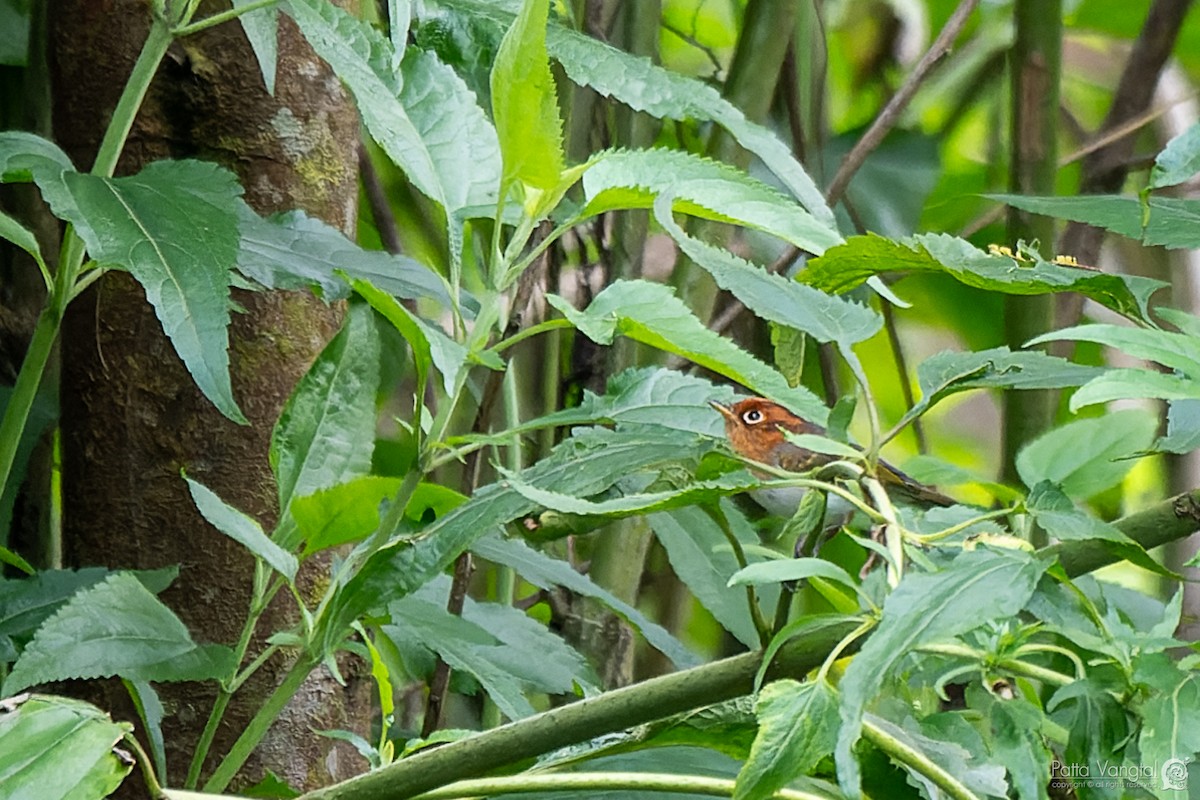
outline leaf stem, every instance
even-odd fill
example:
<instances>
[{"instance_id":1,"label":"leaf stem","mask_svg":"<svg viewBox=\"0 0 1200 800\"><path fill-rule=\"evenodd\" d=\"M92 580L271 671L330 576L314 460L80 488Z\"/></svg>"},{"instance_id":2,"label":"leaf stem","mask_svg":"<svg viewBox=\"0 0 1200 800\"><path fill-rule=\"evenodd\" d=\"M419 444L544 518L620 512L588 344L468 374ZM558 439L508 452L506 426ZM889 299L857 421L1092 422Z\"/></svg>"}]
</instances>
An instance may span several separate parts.
<instances>
[{"instance_id":1,"label":"leaf stem","mask_svg":"<svg viewBox=\"0 0 1200 800\"><path fill-rule=\"evenodd\" d=\"M533 792L564 792L589 793L614 792L653 792L730 797L734 795L736 782L732 779L665 773L619 772L579 772L575 773L530 774L472 779L456 782L418 796L415 800L454 800L462 798ZM782 789L770 796L782 800L823 800L823 796L792 789Z\"/></svg>"},{"instance_id":2,"label":"leaf stem","mask_svg":"<svg viewBox=\"0 0 1200 800\"><path fill-rule=\"evenodd\" d=\"M908 538L920 544L925 545L933 543L949 537L962 531L976 524L1008 515L1016 510L1011 507L1006 507L981 514L958 523L940 531L928 534L918 534L912 533L908 534Z\"/></svg>"},{"instance_id":3,"label":"leaf stem","mask_svg":"<svg viewBox=\"0 0 1200 800\"><path fill-rule=\"evenodd\" d=\"M740 541L734 533L723 510L718 502L703 505L704 510L716 523L728 541L738 565L739 569L745 569L748 565L744 550ZM758 602L753 584L747 584L745 588L750 614L759 637L762 648L766 647L771 639L771 629L764 617Z\"/></svg>"},{"instance_id":4,"label":"leaf stem","mask_svg":"<svg viewBox=\"0 0 1200 800\"><path fill-rule=\"evenodd\" d=\"M135 759L139 765L149 794L152 800L159 800L167 797L154 772L151 759L135 736L131 733L126 733L123 737L123 742L135 751Z\"/></svg>"},{"instance_id":5,"label":"leaf stem","mask_svg":"<svg viewBox=\"0 0 1200 800\"><path fill-rule=\"evenodd\" d=\"M185 37L234 19L251 12L276 5L279 0L257 0L240 7L236 7L207 17L194 23L178 26L172 30L173 35L180 38Z\"/></svg>"},{"instance_id":6,"label":"leaf stem","mask_svg":"<svg viewBox=\"0 0 1200 800\"><path fill-rule=\"evenodd\" d=\"M889 756L927 778L956 800L978 800L977 796L956 778L921 752L896 738L874 723L869 716L862 720L863 737Z\"/></svg>"}]
</instances>

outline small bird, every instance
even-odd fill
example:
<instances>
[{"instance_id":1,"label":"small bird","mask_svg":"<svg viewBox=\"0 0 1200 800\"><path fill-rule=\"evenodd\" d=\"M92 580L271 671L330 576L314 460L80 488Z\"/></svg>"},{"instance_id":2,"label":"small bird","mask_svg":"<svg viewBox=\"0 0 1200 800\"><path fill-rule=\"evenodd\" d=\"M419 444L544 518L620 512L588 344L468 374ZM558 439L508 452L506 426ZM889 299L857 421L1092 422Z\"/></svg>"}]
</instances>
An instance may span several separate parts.
<instances>
[{"instance_id":1,"label":"small bird","mask_svg":"<svg viewBox=\"0 0 1200 800\"><path fill-rule=\"evenodd\" d=\"M795 415L779 404L761 397L750 397L728 406L714 401L709 404L724 417L726 435L734 451L746 458L793 472L804 472L838 460L835 456L811 451L789 442L784 435L784 430L797 434L825 435L825 430ZM933 488L920 483L886 462L879 461L877 476L891 499L906 504L925 508L954 506L955 501ZM767 511L790 518L802 498L804 489L788 488L756 490L752 495Z\"/></svg>"}]
</instances>

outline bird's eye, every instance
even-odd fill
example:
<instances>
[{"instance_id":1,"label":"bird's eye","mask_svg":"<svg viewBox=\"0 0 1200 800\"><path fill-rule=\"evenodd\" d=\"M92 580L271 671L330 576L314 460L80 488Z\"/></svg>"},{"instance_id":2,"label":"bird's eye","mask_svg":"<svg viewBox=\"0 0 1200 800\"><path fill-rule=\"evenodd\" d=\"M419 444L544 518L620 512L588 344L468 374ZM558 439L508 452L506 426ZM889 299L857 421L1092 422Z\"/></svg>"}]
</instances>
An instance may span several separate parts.
<instances>
[{"instance_id":1,"label":"bird's eye","mask_svg":"<svg viewBox=\"0 0 1200 800\"><path fill-rule=\"evenodd\" d=\"M764 418L763 413L757 409L752 409L743 413L742 418L745 423L752 425L761 422Z\"/></svg>"}]
</instances>

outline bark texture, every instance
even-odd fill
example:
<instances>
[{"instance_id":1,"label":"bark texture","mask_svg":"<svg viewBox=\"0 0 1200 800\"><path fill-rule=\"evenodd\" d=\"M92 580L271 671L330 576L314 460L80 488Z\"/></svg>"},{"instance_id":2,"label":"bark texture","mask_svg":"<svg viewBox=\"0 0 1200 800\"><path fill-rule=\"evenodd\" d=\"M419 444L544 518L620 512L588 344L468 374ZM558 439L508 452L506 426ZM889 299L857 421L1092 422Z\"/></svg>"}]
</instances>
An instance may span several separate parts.
<instances>
[{"instance_id":1,"label":"bark texture","mask_svg":"<svg viewBox=\"0 0 1200 800\"><path fill-rule=\"evenodd\" d=\"M181 468L270 529L277 515L276 491L267 460L270 431L290 391L339 326L341 312L301 293L235 293L234 300L246 310L232 319L230 353L234 393L251 426L239 426L222 417L199 391L169 343L139 286L126 274L110 274L72 305L63 332L64 552L68 566L100 564L115 568L153 568L179 563L182 577L163 596L200 641L233 643L247 612L253 568L247 551L209 526L195 509L180 475ZM197 158L218 162L240 174L247 201L261 213L300 207L351 234L356 221L358 120L349 98L329 68L315 56L289 20L280 15L277 93L267 95L254 57L238 23L225 24L173 44L146 98L116 173L129 174L160 158ZM50 7L55 136L81 170L90 167L106 124L148 30L147 6L137 0L55 0ZM367 708L366 684L347 671L348 689L320 670L311 677L243 771L238 786L258 780L268 767L297 787L308 788L345 778L362 767L360 759L309 730L347 726L347 704ZM167 714L164 724L171 785L181 785L216 689L198 684L159 685ZM211 751L223 755L287 666L287 658L276 656L234 698ZM290 597L267 611L259 630L268 633L291 624ZM108 687L105 706L127 719L135 719L117 687ZM205 774L216 764L210 753Z\"/></svg>"}]
</instances>

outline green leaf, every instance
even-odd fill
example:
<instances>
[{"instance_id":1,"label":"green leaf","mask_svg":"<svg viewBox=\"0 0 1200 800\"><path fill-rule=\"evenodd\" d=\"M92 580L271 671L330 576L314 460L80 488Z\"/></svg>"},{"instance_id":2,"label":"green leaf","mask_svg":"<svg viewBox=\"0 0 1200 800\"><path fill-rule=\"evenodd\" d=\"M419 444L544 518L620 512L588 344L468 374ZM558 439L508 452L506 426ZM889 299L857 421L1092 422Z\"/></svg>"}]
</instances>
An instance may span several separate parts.
<instances>
[{"instance_id":1,"label":"green leaf","mask_svg":"<svg viewBox=\"0 0 1200 800\"><path fill-rule=\"evenodd\" d=\"M1047 704L1052 721L1066 728L1069 733L1067 743L1060 760L1067 765L1090 765L1120 761L1120 753L1129 735L1127 713L1113 696L1111 687L1090 676L1083 680L1078 680L1057 690ZM1091 797L1105 796L1095 792Z\"/></svg>"},{"instance_id":2,"label":"green leaf","mask_svg":"<svg viewBox=\"0 0 1200 800\"><path fill-rule=\"evenodd\" d=\"M290 508L301 538L304 542L303 557L324 549L362 540L379 528L381 503L395 496L403 480L398 478L367 475L294 499Z\"/></svg>"},{"instance_id":3,"label":"green leaf","mask_svg":"<svg viewBox=\"0 0 1200 800\"><path fill-rule=\"evenodd\" d=\"M1182 133L1171 139L1166 146L1155 158L1155 163L1150 176L1149 189L1155 189L1177 185L1193 178L1200 170L1200 123L1194 123Z\"/></svg>"},{"instance_id":4,"label":"green leaf","mask_svg":"<svg viewBox=\"0 0 1200 800\"><path fill-rule=\"evenodd\" d=\"M765 686L759 693L755 708L759 726L749 757L738 776L734 800L765 800L787 785L795 778L810 773L820 760L832 751L837 739L838 724L836 692L826 681L822 679L802 683L792 680L775 681Z\"/></svg>"},{"instance_id":5,"label":"green leaf","mask_svg":"<svg viewBox=\"0 0 1200 800\"><path fill-rule=\"evenodd\" d=\"M28 575L33 575L36 571L27 561L18 554L6 547L0 546L0 563L7 564Z\"/></svg>"},{"instance_id":6,"label":"green leaf","mask_svg":"<svg viewBox=\"0 0 1200 800\"><path fill-rule=\"evenodd\" d=\"M797 434L786 430L782 430L785 439L792 444L814 452L833 456L850 461L858 461L864 458L863 452L856 448L828 437L815 434Z\"/></svg>"},{"instance_id":7,"label":"green leaf","mask_svg":"<svg viewBox=\"0 0 1200 800\"><path fill-rule=\"evenodd\" d=\"M1129 368L1112 368L1092 380L1072 395L1069 406L1072 413L1087 406L1119 399L1144 399L1185 400L1200 399L1200 380L1171 374L1166 374L1153 370Z\"/></svg>"},{"instance_id":8,"label":"green leaf","mask_svg":"<svg viewBox=\"0 0 1200 800\"><path fill-rule=\"evenodd\" d=\"M49 270L41 253L40 247L35 236L31 232L10 216L0 211L0 239L10 242L23 250L31 256L44 275L49 276Z\"/></svg>"},{"instance_id":9,"label":"green leaf","mask_svg":"<svg viewBox=\"0 0 1200 800\"><path fill-rule=\"evenodd\" d=\"M365 610L416 590L483 536L532 511L538 506L501 481L480 489L468 502L439 518L411 539L399 538L373 555L343 589L331 617L330 630L340 630ZM620 479L642 470L697 460L712 444L694 435L650 427L629 433L596 429L580 432L560 444L547 458L520 473L521 479L531 486L575 496L590 496L606 490Z\"/></svg>"},{"instance_id":10,"label":"green leaf","mask_svg":"<svg viewBox=\"0 0 1200 800\"><path fill-rule=\"evenodd\" d=\"M790 386L796 387L801 383L805 362L805 337L803 333L792 327L770 322L771 339L774 363L775 368L784 375Z\"/></svg>"},{"instance_id":11,"label":"green leaf","mask_svg":"<svg viewBox=\"0 0 1200 800\"><path fill-rule=\"evenodd\" d=\"M729 291L761 318L803 331L821 342L835 342L844 347L869 338L882 328L882 318L869 307L831 295L755 266L724 249L712 246L687 235L672 219L669 211L670 195L662 195L655 204L655 218L679 245L684 253L708 272L720 287Z\"/></svg>"},{"instance_id":12,"label":"green leaf","mask_svg":"<svg viewBox=\"0 0 1200 800\"><path fill-rule=\"evenodd\" d=\"M946 569L928 574L908 572L886 600L879 625L847 669L839 685L842 694L841 725L836 752L839 781L844 791L856 795L860 782L859 766L851 751L860 736L863 713L884 682L893 675L901 661L915 648L928 642L943 640L974 629L992 620L1012 618L1025 606L1047 565L1022 551L1006 550L1001 552L973 551L961 553Z\"/></svg>"},{"instance_id":13,"label":"green leaf","mask_svg":"<svg viewBox=\"0 0 1200 800\"><path fill-rule=\"evenodd\" d=\"M79 592L42 624L4 682L4 694L12 694L34 684L78 678L121 677L157 682L166 681L201 680L225 676L233 666L233 652L218 645L197 645L177 616L129 573L117 573L94 587Z\"/></svg>"},{"instance_id":14,"label":"green leaf","mask_svg":"<svg viewBox=\"0 0 1200 800\"><path fill-rule=\"evenodd\" d=\"M903 727L874 714L866 714L874 727L906 749L935 764L951 775L976 797L1007 797L1008 787L1004 777L1005 769L1001 766L987 761L987 754L983 751L983 742L967 722L962 725L969 732L976 747L969 748L947 737L945 731L936 731L936 738L913 729L926 727L910 721L908 726ZM908 774L908 783L922 789L925 796L938 797L942 794L936 784L921 771L908 763L900 763L893 758Z\"/></svg>"},{"instance_id":15,"label":"green leaf","mask_svg":"<svg viewBox=\"0 0 1200 800\"><path fill-rule=\"evenodd\" d=\"M1152 451L1179 454L1188 453L1200 447L1200 398L1168 401L1167 424L1166 435L1157 439L1152 447Z\"/></svg>"},{"instance_id":16,"label":"green leaf","mask_svg":"<svg viewBox=\"0 0 1200 800\"><path fill-rule=\"evenodd\" d=\"M1060 540L1100 539L1137 546L1128 536L1115 526L1098 519L1075 507L1071 500L1058 485L1048 480L1042 480L1034 486L1026 501L1026 508L1034 519L1048 534Z\"/></svg>"},{"instance_id":17,"label":"green leaf","mask_svg":"<svg viewBox=\"0 0 1200 800\"><path fill-rule=\"evenodd\" d=\"M679 150L652 149L627 151L608 151L593 157L582 179L586 202L581 214L591 216L614 210L656 206L656 198L669 197L669 210L701 218L741 225L773 235L809 252L819 254L842 241L836 230L818 221L794 201L744 172L728 165Z\"/></svg>"},{"instance_id":18,"label":"green leaf","mask_svg":"<svg viewBox=\"0 0 1200 800\"><path fill-rule=\"evenodd\" d=\"M491 86L493 114L504 164L502 184L506 186L516 181L547 192L557 187L565 167L562 139L562 122L559 114L554 81L546 48L546 29L550 0L524 0L519 13L501 42L491 73Z\"/></svg>"},{"instance_id":19,"label":"green leaf","mask_svg":"<svg viewBox=\"0 0 1200 800\"><path fill-rule=\"evenodd\" d=\"M144 733L149 740L151 755L154 761L155 775L167 775L166 755L162 729L162 722L165 711L157 692L150 683L140 680L124 680L124 684L143 724Z\"/></svg>"},{"instance_id":20,"label":"green leaf","mask_svg":"<svg viewBox=\"0 0 1200 800\"><path fill-rule=\"evenodd\" d=\"M1142 725L1138 741L1139 751L1144 762L1157 765L1164 778L1171 762L1193 763L1195 754L1200 753L1200 680L1194 672L1182 676L1178 684L1166 691L1153 693L1141 709ZM1186 778L1170 787L1162 788L1186 789ZM1177 768L1170 773L1176 777L1180 772ZM1171 791L1158 796L1175 796Z\"/></svg>"},{"instance_id":21,"label":"green leaf","mask_svg":"<svg viewBox=\"0 0 1200 800\"><path fill-rule=\"evenodd\" d=\"M430 269L410 258L378 251L364 250L333 227L300 211L291 211L262 218L244 203L239 207L239 226L241 238L238 267L243 274L268 288L295 289L317 286L325 300L343 299L349 294L346 281L336 274L338 270L355 279L368 281L392 296L413 300L431 298L448 307L450 303L449 295L440 277Z\"/></svg>"},{"instance_id":22,"label":"green leaf","mask_svg":"<svg viewBox=\"0 0 1200 800\"><path fill-rule=\"evenodd\" d=\"M1004 194L988 194L988 198L1034 213L1093 225L1132 239L1140 239L1142 234L1142 207L1136 197L1113 195L1094 195L1051 197L1028 196Z\"/></svg>"},{"instance_id":23,"label":"green leaf","mask_svg":"<svg viewBox=\"0 0 1200 800\"><path fill-rule=\"evenodd\" d=\"M1200 377L1200 339L1187 334L1161 330L1104 324L1087 324L1055 331L1039 336L1026 344L1031 346L1051 341L1086 341L1110 346L1136 358L1150 360L1171 368L1179 370L1192 377Z\"/></svg>"},{"instance_id":24,"label":"green leaf","mask_svg":"<svg viewBox=\"0 0 1200 800\"><path fill-rule=\"evenodd\" d=\"M281 547L270 539L256 520L229 505L207 487L185 476L193 500L204 518L220 531L244 546L257 558L262 560L292 582L298 569L298 562L295 556Z\"/></svg>"},{"instance_id":25,"label":"green leaf","mask_svg":"<svg viewBox=\"0 0 1200 800\"><path fill-rule=\"evenodd\" d=\"M1130 457L1148 448L1154 440L1158 425L1155 415L1141 409L1129 409L1106 414L1102 417L1072 421L1041 435L1018 451L1016 462L1017 471L1027 486L1032 487L1045 480L1060 485L1069 497L1080 500L1089 498L1118 484L1135 464Z\"/></svg>"},{"instance_id":26,"label":"green leaf","mask_svg":"<svg viewBox=\"0 0 1200 800\"><path fill-rule=\"evenodd\" d=\"M375 397L379 382L380 346L373 313L367 305L351 304L344 327L323 351L289 398L273 431L269 459L278 484L281 519L285 517L292 499L369 473L375 432ZM295 542L279 539L281 546L291 547Z\"/></svg>"},{"instance_id":27,"label":"green leaf","mask_svg":"<svg viewBox=\"0 0 1200 800\"><path fill-rule=\"evenodd\" d=\"M134 765L132 759L121 756L115 751L124 736L134 729L129 723L114 723L109 715L88 703L63 697L33 695L11 698L0 704L0 785L8 798L37 798L41 800L77 800L106 797L116 789Z\"/></svg>"},{"instance_id":28,"label":"green leaf","mask_svg":"<svg viewBox=\"0 0 1200 800\"><path fill-rule=\"evenodd\" d=\"M735 573L728 581L728 586L743 585L757 585L801 580L814 577L821 577L857 589L857 584L843 568L829 561L817 558L792 558L794 559L771 560L749 565Z\"/></svg>"},{"instance_id":29,"label":"green leaf","mask_svg":"<svg viewBox=\"0 0 1200 800\"><path fill-rule=\"evenodd\" d=\"M679 670L698 664L699 660L665 629L647 618L637 609L621 600L564 561L557 560L533 549L520 540L489 535L474 543L471 549L477 555L495 563L510 567L525 580L542 589L560 586L580 595L598 600L642 633L647 643L669 658Z\"/></svg>"},{"instance_id":30,"label":"green leaf","mask_svg":"<svg viewBox=\"0 0 1200 800\"><path fill-rule=\"evenodd\" d=\"M601 345L611 344L617 334L683 357L786 405L799 415L817 424L824 424L829 411L814 394L802 387L792 388L778 372L703 325L669 287L652 282L618 280L602 291L584 311L577 311L564 299L555 295L548 296L548 301L589 338Z\"/></svg>"},{"instance_id":31,"label":"green leaf","mask_svg":"<svg viewBox=\"0 0 1200 800\"><path fill-rule=\"evenodd\" d=\"M871 234L849 238L846 243L830 249L822 256L811 261L797 278L803 282L828 292L842 293L860 285L873 275L894 272L934 272L946 274L969 286L1016 295L1035 295L1066 291L1077 292L1125 316L1145 320L1149 318L1148 303L1152 294L1165 285L1162 281L1132 275L1115 275L1081 267L1066 266L1041 260L1031 262L996 253L985 253L964 240L944 234L924 234L896 241Z\"/></svg>"},{"instance_id":32,"label":"green leaf","mask_svg":"<svg viewBox=\"0 0 1200 800\"><path fill-rule=\"evenodd\" d=\"M74 172L74 165L59 146L48 140L27 131L0 131L0 183L36 183L46 200L59 215L73 209L74 203L64 183L64 173Z\"/></svg>"},{"instance_id":33,"label":"green leaf","mask_svg":"<svg viewBox=\"0 0 1200 800\"><path fill-rule=\"evenodd\" d=\"M1046 723L1043 711L1022 697L1018 696L1010 700L991 702L988 707L992 751L998 761L1006 767L1018 800L1041 800L1050 781L1051 771L1051 753L1041 733Z\"/></svg>"},{"instance_id":34,"label":"green leaf","mask_svg":"<svg viewBox=\"0 0 1200 800\"><path fill-rule=\"evenodd\" d=\"M239 16L239 21L256 57L267 93L274 96L277 58L278 28L278 7L273 4L244 13ZM233 9L240 9L254 2L254 0L232 0Z\"/></svg>"},{"instance_id":35,"label":"green leaf","mask_svg":"<svg viewBox=\"0 0 1200 800\"><path fill-rule=\"evenodd\" d=\"M76 208L55 207L55 213L72 223L95 261L127 269L142 286L174 348L205 395L228 419L247 424L233 396L229 377L228 338L231 270L237 263L238 247L236 205L241 189L234 174L216 165L197 161L157 161L131 177L107 178L71 172L63 175Z\"/></svg>"},{"instance_id":36,"label":"green leaf","mask_svg":"<svg viewBox=\"0 0 1200 800\"><path fill-rule=\"evenodd\" d=\"M561 493L537 488L526 483L514 473L498 468L505 476L505 483L524 497L543 507L570 514L605 516L616 519L686 506L712 502L722 497L743 492L758 485L760 481L746 471L727 474L710 481L699 481L690 485L662 491L626 495L602 501L592 501Z\"/></svg>"}]
</instances>

